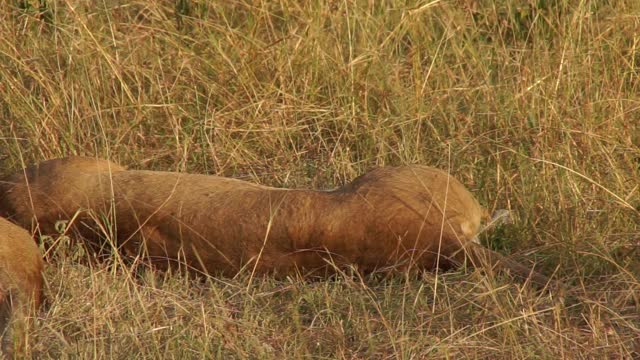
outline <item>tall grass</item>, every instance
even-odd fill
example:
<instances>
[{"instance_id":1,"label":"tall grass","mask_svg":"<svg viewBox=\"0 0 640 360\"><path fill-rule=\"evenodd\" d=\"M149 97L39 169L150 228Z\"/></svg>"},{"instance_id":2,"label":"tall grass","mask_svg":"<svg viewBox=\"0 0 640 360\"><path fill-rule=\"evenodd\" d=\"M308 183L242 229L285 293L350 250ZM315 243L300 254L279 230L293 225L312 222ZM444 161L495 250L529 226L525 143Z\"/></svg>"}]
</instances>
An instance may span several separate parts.
<instances>
[{"instance_id":1,"label":"tall grass","mask_svg":"<svg viewBox=\"0 0 640 360\"><path fill-rule=\"evenodd\" d=\"M126 267L86 266L73 262L75 247L48 266L50 307L33 326L27 356L123 358L300 358L632 358L640 356L640 3L632 0L352 1L138 1L14 0L0 3L0 172L9 173L35 161L74 154L105 157L135 168L220 174L277 186L329 188L346 182L373 166L419 163L445 168L467 185L488 209L510 208L517 219L482 239L489 246L531 263L566 284L577 298L564 302L554 294L538 294L506 277L460 272L439 274L436 294L433 273L362 279L346 274L326 282L262 279L247 286L248 277L212 278L200 284L175 275L150 272L134 279Z\"/></svg>"}]
</instances>

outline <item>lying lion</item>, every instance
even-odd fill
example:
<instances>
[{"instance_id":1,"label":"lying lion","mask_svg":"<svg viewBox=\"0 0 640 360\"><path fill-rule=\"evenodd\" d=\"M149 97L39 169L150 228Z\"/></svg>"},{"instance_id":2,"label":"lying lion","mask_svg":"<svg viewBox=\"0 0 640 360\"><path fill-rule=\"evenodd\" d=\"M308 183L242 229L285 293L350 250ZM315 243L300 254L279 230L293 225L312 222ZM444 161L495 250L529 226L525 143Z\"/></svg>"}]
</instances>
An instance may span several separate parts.
<instances>
[{"instance_id":1,"label":"lying lion","mask_svg":"<svg viewBox=\"0 0 640 360\"><path fill-rule=\"evenodd\" d=\"M523 266L475 243L485 211L463 185L443 171L420 165L378 168L333 191L295 190L274 188L223 177L169 172L125 170L117 164L91 158L71 157L42 162L0 182L0 212L27 226L31 226L33 219L43 232L52 232L57 220L73 218L85 237L97 240L96 232L106 234L108 227L95 224L112 222L117 233L116 244L128 255L141 256L163 267L174 261L197 271L233 275L246 268L253 272L271 272L283 274L300 271L305 273L330 269L334 265L354 264L362 271L389 268L405 269L415 267L422 269L447 268L467 262L475 267L484 264L511 270L515 274L543 285L547 279Z\"/></svg>"},{"instance_id":2,"label":"lying lion","mask_svg":"<svg viewBox=\"0 0 640 360\"><path fill-rule=\"evenodd\" d=\"M2 339L2 351L4 355L10 355L11 348L10 324L14 314L19 313L19 320L24 320L24 316L41 305L43 280L42 276L43 262L39 249L27 231L0 217L0 335Z\"/></svg>"}]
</instances>

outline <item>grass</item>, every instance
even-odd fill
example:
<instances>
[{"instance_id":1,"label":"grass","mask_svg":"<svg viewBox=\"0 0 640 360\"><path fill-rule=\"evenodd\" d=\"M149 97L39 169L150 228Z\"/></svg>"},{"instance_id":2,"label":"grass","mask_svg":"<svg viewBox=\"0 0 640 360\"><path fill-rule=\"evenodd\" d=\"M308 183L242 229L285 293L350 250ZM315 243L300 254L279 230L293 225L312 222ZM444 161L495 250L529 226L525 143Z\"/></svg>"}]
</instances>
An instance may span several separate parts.
<instances>
[{"instance_id":1,"label":"grass","mask_svg":"<svg viewBox=\"0 0 640 360\"><path fill-rule=\"evenodd\" d=\"M640 43L637 33L640 9L638 1L554 0L524 1L278 1L127 1L25 0L0 3L0 172L6 174L43 159L76 154L109 158L132 168L194 172L230 176L276 186L329 188L344 183L374 166L419 163L445 168L466 184L490 211L506 208L516 213L515 222L484 236L483 241L489 246L536 266L565 284L575 298L537 293L505 276L487 276L473 271L375 276L363 279L348 273L327 281L286 280L212 277L199 283L176 275L147 271L135 279L125 265L82 265L79 247L62 248L46 271L50 304L30 329L27 355L39 358L303 358L637 358L640 354Z\"/></svg>"}]
</instances>

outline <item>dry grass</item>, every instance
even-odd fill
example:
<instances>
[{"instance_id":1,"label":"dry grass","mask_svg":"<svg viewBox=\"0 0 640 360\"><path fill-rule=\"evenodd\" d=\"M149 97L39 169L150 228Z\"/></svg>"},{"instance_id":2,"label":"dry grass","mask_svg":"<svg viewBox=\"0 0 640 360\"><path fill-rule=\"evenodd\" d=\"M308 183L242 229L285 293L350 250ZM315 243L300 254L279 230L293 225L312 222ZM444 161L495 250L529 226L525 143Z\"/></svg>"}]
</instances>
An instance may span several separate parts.
<instances>
[{"instance_id":1,"label":"dry grass","mask_svg":"<svg viewBox=\"0 0 640 360\"><path fill-rule=\"evenodd\" d=\"M140 1L14 0L0 3L0 172L11 172L30 162L72 154L101 156L137 168L221 174L284 187L333 187L376 165L423 163L450 170L492 210L506 207L517 214L515 223L498 229L483 240L491 246L526 261L536 261L546 273L565 283L572 295L563 301L556 295L535 293L505 277L486 277L479 273L413 274L362 279L347 274L328 281L255 279L250 285L247 275L196 282L175 275L146 272L134 279L125 265L84 267L78 248L66 248L47 269L51 304L30 331L29 357L159 358L605 358L640 358L640 37L640 4L636 1L523 1L278 1Z\"/></svg>"}]
</instances>

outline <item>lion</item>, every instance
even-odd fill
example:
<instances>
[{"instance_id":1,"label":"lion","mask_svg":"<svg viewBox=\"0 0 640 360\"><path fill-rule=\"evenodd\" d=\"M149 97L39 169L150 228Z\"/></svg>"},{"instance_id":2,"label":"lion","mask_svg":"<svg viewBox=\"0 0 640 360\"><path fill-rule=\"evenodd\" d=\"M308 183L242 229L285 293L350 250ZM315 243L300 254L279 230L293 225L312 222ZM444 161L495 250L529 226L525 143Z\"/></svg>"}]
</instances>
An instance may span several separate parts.
<instances>
[{"instance_id":1,"label":"lion","mask_svg":"<svg viewBox=\"0 0 640 360\"><path fill-rule=\"evenodd\" d=\"M4 355L10 355L12 351L11 323L13 318L19 321L24 321L25 317L39 308L43 300L43 273L44 263L39 248L26 230L0 217L0 336L2 336L2 351Z\"/></svg>"},{"instance_id":2,"label":"lion","mask_svg":"<svg viewBox=\"0 0 640 360\"><path fill-rule=\"evenodd\" d=\"M31 226L34 220L40 230L51 231L58 220L75 218L84 236L94 242L105 238L105 226L95 224L106 218L115 228L115 246L129 256L143 257L160 268L182 265L195 272L233 276L244 269L257 273L290 274L296 272L320 274L333 268L351 265L364 272L386 269L446 269L466 263L478 267L486 265L507 270L540 286L546 284L549 279L526 267L478 244L477 236L487 215L473 195L457 180L442 170L420 165L377 168L334 190L327 191L276 188L225 177L162 171L128 170L112 162L93 158L72 157L45 161L0 181L0 212L25 226Z\"/></svg>"}]
</instances>

